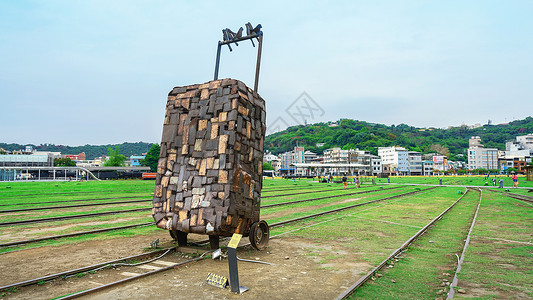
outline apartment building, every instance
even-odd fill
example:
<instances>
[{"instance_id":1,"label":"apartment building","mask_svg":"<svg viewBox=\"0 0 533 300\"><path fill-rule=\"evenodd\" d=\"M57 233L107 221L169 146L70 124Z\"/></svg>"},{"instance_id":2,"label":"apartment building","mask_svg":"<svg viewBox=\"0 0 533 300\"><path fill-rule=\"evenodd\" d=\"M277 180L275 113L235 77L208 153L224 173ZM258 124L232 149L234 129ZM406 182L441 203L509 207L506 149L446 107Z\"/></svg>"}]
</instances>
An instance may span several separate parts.
<instances>
[{"instance_id":1,"label":"apartment building","mask_svg":"<svg viewBox=\"0 0 533 300\"><path fill-rule=\"evenodd\" d=\"M409 175L409 156L408 151L402 147L398 147L378 147L378 155L380 156L383 165L389 165L392 174L403 175Z\"/></svg>"},{"instance_id":2,"label":"apartment building","mask_svg":"<svg viewBox=\"0 0 533 300\"><path fill-rule=\"evenodd\" d=\"M498 149L494 148L472 147L468 149L468 169L498 169Z\"/></svg>"},{"instance_id":3,"label":"apartment building","mask_svg":"<svg viewBox=\"0 0 533 300\"><path fill-rule=\"evenodd\" d=\"M423 173L422 156L420 152L413 151L409 151L408 154L409 171L409 175L423 175Z\"/></svg>"}]
</instances>

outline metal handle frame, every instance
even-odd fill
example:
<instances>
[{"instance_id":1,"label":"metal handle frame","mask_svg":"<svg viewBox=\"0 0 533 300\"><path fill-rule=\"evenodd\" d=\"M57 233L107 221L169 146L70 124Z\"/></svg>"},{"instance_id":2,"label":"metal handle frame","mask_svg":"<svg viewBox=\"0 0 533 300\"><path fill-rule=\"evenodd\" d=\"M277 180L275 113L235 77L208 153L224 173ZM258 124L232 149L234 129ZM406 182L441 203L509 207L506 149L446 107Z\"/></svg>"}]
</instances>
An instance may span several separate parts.
<instances>
[{"instance_id":1,"label":"metal handle frame","mask_svg":"<svg viewBox=\"0 0 533 300\"><path fill-rule=\"evenodd\" d=\"M220 63L220 57L221 47L224 45L228 45L232 43L235 43L246 40L250 40L254 38L258 38L258 51L256 64L256 68L254 88L254 93L257 93L258 89L259 76L260 68L261 57L262 51L263 33L261 30L259 33L231 40L225 41L219 41L217 49L215 69L214 76L214 80L218 80L218 75Z\"/></svg>"}]
</instances>

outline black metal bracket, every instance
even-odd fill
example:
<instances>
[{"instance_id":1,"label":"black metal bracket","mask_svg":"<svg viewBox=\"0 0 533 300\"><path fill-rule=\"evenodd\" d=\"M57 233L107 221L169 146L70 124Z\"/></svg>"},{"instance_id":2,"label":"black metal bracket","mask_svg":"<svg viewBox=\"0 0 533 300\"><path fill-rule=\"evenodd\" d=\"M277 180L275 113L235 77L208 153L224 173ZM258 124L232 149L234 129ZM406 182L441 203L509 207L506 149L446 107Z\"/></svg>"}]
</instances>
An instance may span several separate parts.
<instances>
[{"instance_id":1,"label":"black metal bracket","mask_svg":"<svg viewBox=\"0 0 533 300\"><path fill-rule=\"evenodd\" d=\"M223 41L219 41L218 43L214 76L214 80L218 80L218 74L220 63L220 55L221 49L223 45L227 45L231 53L232 51L231 44L234 42L237 47L239 42L246 40L250 40L254 48L255 46L253 40L255 37L258 41L258 51L256 65L256 72L255 77L254 92L257 93L260 67L261 56L262 50L263 32L261 31L262 25L258 24L255 28L249 23L245 24L247 36L242 37L243 30L242 26L236 33L227 28L222 30L223 36Z\"/></svg>"}]
</instances>

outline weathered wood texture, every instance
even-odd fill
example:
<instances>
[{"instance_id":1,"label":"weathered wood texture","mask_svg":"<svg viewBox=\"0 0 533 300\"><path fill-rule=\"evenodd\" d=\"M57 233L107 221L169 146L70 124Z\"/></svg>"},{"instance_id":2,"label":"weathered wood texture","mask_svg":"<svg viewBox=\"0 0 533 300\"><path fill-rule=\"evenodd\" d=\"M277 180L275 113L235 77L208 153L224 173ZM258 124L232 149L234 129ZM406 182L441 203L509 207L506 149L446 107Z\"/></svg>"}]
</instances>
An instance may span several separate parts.
<instances>
[{"instance_id":1,"label":"weathered wood texture","mask_svg":"<svg viewBox=\"0 0 533 300\"><path fill-rule=\"evenodd\" d=\"M262 165L266 115L264 100L241 82L233 79L222 79L201 84L174 88L169 94L166 109L153 203L153 216L159 227L187 232L230 236L234 232L246 234L251 224L259 220L260 194L262 183Z\"/></svg>"}]
</instances>

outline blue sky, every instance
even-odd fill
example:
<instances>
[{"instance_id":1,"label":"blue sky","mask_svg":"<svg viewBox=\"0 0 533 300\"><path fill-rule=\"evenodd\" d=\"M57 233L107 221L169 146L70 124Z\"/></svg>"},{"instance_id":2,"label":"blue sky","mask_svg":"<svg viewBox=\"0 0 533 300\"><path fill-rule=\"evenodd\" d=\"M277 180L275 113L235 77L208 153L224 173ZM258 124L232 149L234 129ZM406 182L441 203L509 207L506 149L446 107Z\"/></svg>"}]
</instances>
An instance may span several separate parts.
<instances>
[{"instance_id":1,"label":"blue sky","mask_svg":"<svg viewBox=\"0 0 533 300\"><path fill-rule=\"evenodd\" d=\"M488 122L501 123L533 115L533 1L337 1L332 4L310 1L286 3L282 1L242 2L205 1L196 3L176 1L0 1L0 142L51 143L73 145L160 141L166 96L172 87L212 81L217 41L222 38L221 29L228 27L235 31L247 22L263 24L264 40L259 92L267 102L267 119L270 126L278 119L291 126L297 123L286 110L304 91L322 109L305 120L309 123L350 118L389 125L402 123L422 127L442 127ZM231 53L224 47L219 78L229 77L239 79L253 87L256 49L249 43L242 43Z\"/></svg>"}]
</instances>

